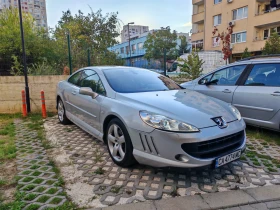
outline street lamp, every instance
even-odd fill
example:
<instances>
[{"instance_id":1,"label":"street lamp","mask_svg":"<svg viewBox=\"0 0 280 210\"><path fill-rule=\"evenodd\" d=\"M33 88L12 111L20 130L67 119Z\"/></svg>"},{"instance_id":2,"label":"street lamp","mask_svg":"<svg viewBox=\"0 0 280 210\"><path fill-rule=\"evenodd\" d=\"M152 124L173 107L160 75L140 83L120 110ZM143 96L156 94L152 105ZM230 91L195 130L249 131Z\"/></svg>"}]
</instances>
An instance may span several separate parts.
<instances>
[{"instance_id":1,"label":"street lamp","mask_svg":"<svg viewBox=\"0 0 280 210\"><path fill-rule=\"evenodd\" d=\"M24 33L22 17L21 4L21 0L18 0L19 15L20 21L21 40L22 42L23 64L24 68L25 86L26 100L27 110L28 114L31 110L30 107L30 101L29 88L28 83L27 70L26 57L25 46Z\"/></svg>"},{"instance_id":2,"label":"street lamp","mask_svg":"<svg viewBox=\"0 0 280 210\"><path fill-rule=\"evenodd\" d=\"M129 26L130 24L134 24L134 22L131 22L127 24L128 28L128 34L129 46L129 50L130 56L129 61L130 59L130 66L131 64L131 53L130 40L130 35Z\"/></svg>"}]
</instances>

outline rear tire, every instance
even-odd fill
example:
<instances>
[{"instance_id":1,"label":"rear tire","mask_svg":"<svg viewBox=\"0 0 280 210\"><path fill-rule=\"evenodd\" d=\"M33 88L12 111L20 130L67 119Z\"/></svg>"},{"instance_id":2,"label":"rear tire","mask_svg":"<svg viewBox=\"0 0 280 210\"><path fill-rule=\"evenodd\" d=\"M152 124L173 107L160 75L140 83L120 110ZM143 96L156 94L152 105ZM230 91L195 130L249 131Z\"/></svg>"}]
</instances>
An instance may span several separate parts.
<instances>
[{"instance_id":1,"label":"rear tire","mask_svg":"<svg viewBox=\"0 0 280 210\"><path fill-rule=\"evenodd\" d=\"M106 137L105 141L107 145L107 148L112 159L114 163L121 167L128 167L133 165L137 162L136 161L133 155L133 146L129 135L127 130L125 126L119 119L115 118L111 120L106 129L105 136Z\"/></svg>"},{"instance_id":2,"label":"rear tire","mask_svg":"<svg viewBox=\"0 0 280 210\"><path fill-rule=\"evenodd\" d=\"M64 105L61 99L59 99L58 102L58 118L60 122L61 123L65 125L67 125L71 123L71 122L67 117L65 111Z\"/></svg>"}]
</instances>

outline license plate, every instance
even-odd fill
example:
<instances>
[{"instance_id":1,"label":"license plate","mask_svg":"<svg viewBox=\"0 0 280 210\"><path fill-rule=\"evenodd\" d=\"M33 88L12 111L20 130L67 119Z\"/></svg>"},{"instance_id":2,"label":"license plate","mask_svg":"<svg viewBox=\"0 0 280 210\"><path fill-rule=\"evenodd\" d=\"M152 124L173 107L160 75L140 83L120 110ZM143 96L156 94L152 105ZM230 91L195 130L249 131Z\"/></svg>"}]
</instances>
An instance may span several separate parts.
<instances>
[{"instance_id":1,"label":"license plate","mask_svg":"<svg viewBox=\"0 0 280 210\"><path fill-rule=\"evenodd\" d=\"M215 168L217 168L228 163L240 158L241 156L241 150L237 150L239 151L236 151L227 155L221 157L216 159Z\"/></svg>"}]
</instances>

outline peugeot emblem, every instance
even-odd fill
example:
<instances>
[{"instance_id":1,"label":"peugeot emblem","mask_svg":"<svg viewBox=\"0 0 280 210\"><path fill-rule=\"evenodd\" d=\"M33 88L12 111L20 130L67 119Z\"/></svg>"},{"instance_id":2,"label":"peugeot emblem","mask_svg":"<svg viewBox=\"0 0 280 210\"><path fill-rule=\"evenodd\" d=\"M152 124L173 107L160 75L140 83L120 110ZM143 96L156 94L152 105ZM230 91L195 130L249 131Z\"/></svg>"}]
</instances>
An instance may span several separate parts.
<instances>
[{"instance_id":1,"label":"peugeot emblem","mask_svg":"<svg viewBox=\"0 0 280 210\"><path fill-rule=\"evenodd\" d=\"M222 118L224 117L216 117L211 119L218 125L218 127L222 129L222 128L226 128L228 126L227 122Z\"/></svg>"}]
</instances>

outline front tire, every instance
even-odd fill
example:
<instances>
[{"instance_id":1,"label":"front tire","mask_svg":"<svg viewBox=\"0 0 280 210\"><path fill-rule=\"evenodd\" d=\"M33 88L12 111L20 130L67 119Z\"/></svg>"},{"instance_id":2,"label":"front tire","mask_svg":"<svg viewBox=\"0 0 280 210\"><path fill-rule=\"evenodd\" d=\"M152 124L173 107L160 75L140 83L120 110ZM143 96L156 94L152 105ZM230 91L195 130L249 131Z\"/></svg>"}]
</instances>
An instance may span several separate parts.
<instances>
[{"instance_id":1,"label":"front tire","mask_svg":"<svg viewBox=\"0 0 280 210\"><path fill-rule=\"evenodd\" d=\"M67 117L65 111L64 105L61 99L59 99L58 104L58 118L60 122L61 123L65 125L70 124L70 121Z\"/></svg>"},{"instance_id":2,"label":"front tire","mask_svg":"<svg viewBox=\"0 0 280 210\"><path fill-rule=\"evenodd\" d=\"M136 161L133 155L133 146L129 135L127 130L125 126L119 119L115 118L116 119L112 119L108 125L105 133L107 146L109 153L114 163L122 167L128 167L133 165L137 162Z\"/></svg>"}]
</instances>

